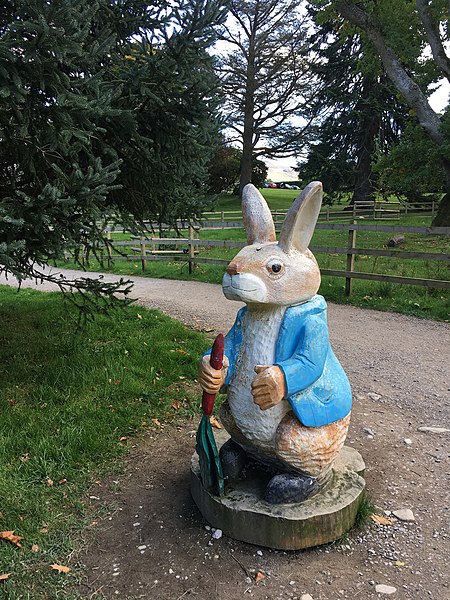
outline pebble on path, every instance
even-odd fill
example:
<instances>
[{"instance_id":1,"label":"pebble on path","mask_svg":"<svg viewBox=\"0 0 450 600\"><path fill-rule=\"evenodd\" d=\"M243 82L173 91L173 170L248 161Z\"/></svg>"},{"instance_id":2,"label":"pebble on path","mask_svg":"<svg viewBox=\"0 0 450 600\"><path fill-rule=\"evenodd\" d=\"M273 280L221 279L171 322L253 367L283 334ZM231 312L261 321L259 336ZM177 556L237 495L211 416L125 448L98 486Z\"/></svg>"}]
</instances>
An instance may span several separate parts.
<instances>
[{"instance_id":1,"label":"pebble on path","mask_svg":"<svg viewBox=\"0 0 450 600\"><path fill-rule=\"evenodd\" d=\"M445 433L450 432L450 429L441 427L425 426L420 426L419 428L418 426L418 431L422 432L437 433Z\"/></svg>"},{"instance_id":2,"label":"pebble on path","mask_svg":"<svg viewBox=\"0 0 450 600\"><path fill-rule=\"evenodd\" d=\"M410 522L415 521L415 517L413 512L409 509L399 509L393 511L393 515L397 518L402 521Z\"/></svg>"},{"instance_id":3,"label":"pebble on path","mask_svg":"<svg viewBox=\"0 0 450 600\"><path fill-rule=\"evenodd\" d=\"M380 594L389 595L394 594L397 590L395 587L382 584L376 585L375 590L375 591Z\"/></svg>"}]
</instances>

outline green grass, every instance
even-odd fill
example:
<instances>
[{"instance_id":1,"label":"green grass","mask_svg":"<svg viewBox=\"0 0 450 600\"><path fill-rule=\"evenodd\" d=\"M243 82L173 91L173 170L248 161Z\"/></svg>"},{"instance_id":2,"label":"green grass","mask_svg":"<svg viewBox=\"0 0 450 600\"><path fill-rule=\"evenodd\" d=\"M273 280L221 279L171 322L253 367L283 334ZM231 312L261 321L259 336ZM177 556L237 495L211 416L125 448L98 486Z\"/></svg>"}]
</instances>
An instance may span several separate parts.
<instances>
[{"instance_id":1,"label":"green grass","mask_svg":"<svg viewBox=\"0 0 450 600\"><path fill-rule=\"evenodd\" d=\"M9 600L69 597L66 591L60 596L58 592L75 582L78 566L70 564L73 570L67 575L52 572L51 563L67 564L69 555L77 548L77 532L89 524L93 516L83 503L83 496L94 479L107 472L120 471L122 456L131 437L141 430L157 426L151 420L176 421L199 413L199 392L193 384L199 358L209 343L204 336L188 329L158 312L132 306L99 318L77 331L75 310L65 305L60 295L23 290L19 292L0 285L0 320L2 324L0 346L0 531L12 530L23 537L21 549L0 539L0 573L12 573L10 579L0 583L0 598ZM31 549L33 545L40 547L37 553Z\"/></svg>"},{"instance_id":2,"label":"green grass","mask_svg":"<svg viewBox=\"0 0 450 600\"><path fill-rule=\"evenodd\" d=\"M271 210L286 210L301 191L296 190L290 190L265 188L260 190L260 191L266 200ZM241 210L241 201L239 196L222 193L215 203L214 210L221 211L228 211Z\"/></svg>"}]
</instances>

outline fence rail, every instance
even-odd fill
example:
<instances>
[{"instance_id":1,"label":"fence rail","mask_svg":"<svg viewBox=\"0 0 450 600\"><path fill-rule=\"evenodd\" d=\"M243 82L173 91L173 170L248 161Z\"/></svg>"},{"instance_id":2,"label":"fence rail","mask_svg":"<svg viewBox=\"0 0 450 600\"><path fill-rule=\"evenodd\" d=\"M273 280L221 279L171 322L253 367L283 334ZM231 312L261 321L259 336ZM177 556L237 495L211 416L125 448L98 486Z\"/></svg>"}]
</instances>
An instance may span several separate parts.
<instances>
[{"instance_id":1,"label":"fence rail","mask_svg":"<svg viewBox=\"0 0 450 600\"><path fill-rule=\"evenodd\" d=\"M371 280L396 284L405 284L433 288L450 289L450 281L444 280L390 275L379 273L369 273L355 270L355 256L386 257L405 260L414 259L429 261L450 262L450 253L418 252L373 248L358 248L356 244L358 232L411 233L430 236L450 236L450 227L430 227L353 223L349 224L337 223L317 223L316 230L348 231L347 246L335 246L311 245L312 252L346 256L346 269L320 269L323 275L345 278L345 290L347 295L351 295L353 279ZM200 256L200 248L242 248L247 244L243 241L199 239L199 230L190 225L187 229L187 237L173 237L169 238L153 237L133 237L129 240L112 241L110 232L106 235L109 239L106 254L103 258L110 268L113 261L126 260L137 260L141 262L142 270L146 270L148 261L181 261L188 264L190 274L198 264L227 265L229 261L225 259ZM242 227L242 223L230 222L235 227ZM89 259L82 251L84 259ZM221 220L220 224L227 223Z\"/></svg>"}]
</instances>

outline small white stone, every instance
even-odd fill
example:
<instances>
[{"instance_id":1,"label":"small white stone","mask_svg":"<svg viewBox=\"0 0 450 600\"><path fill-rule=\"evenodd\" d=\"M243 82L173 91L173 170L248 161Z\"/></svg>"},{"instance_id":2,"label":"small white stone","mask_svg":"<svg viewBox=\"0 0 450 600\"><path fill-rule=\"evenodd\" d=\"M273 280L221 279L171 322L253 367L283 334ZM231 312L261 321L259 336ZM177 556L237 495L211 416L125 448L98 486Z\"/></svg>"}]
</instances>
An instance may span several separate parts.
<instances>
[{"instance_id":1,"label":"small white stone","mask_svg":"<svg viewBox=\"0 0 450 600\"><path fill-rule=\"evenodd\" d=\"M223 533L221 529L213 529L212 531L212 535L213 539L219 539L222 537Z\"/></svg>"},{"instance_id":2,"label":"small white stone","mask_svg":"<svg viewBox=\"0 0 450 600\"><path fill-rule=\"evenodd\" d=\"M393 511L394 516L399 519L399 520L408 522L415 521L415 517L411 509L399 509Z\"/></svg>"},{"instance_id":3,"label":"small white stone","mask_svg":"<svg viewBox=\"0 0 450 600\"><path fill-rule=\"evenodd\" d=\"M205 530L210 531L211 529L212 528L208 525L205 525Z\"/></svg>"},{"instance_id":4,"label":"small white stone","mask_svg":"<svg viewBox=\"0 0 450 600\"><path fill-rule=\"evenodd\" d=\"M261 550L257 550L256 553L258 556L263 556L263 552Z\"/></svg>"},{"instance_id":5,"label":"small white stone","mask_svg":"<svg viewBox=\"0 0 450 600\"><path fill-rule=\"evenodd\" d=\"M137 547L139 551L140 550L144 550L148 547L145 545L141 545Z\"/></svg>"},{"instance_id":6,"label":"small white stone","mask_svg":"<svg viewBox=\"0 0 450 600\"><path fill-rule=\"evenodd\" d=\"M289 582L289 586L290 584L291 586L295 585L296 582L293 580Z\"/></svg>"},{"instance_id":7,"label":"small white stone","mask_svg":"<svg viewBox=\"0 0 450 600\"><path fill-rule=\"evenodd\" d=\"M300 598L300 600L313 600L312 596L309 594L302 594Z\"/></svg>"},{"instance_id":8,"label":"small white stone","mask_svg":"<svg viewBox=\"0 0 450 600\"><path fill-rule=\"evenodd\" d=\"M450 429L446 428L429 426L420 426L419 428L418 426L418 431L422 432L437 433L445 433L450 432Z\"/></svg>"},{"instance_id":9,"label":"small white stone","mask_svg":"<svg viewBox=\"0 0 450 600\"><path fill-rule=\"evenodd\" d=\"M375 435L374 431L370 428L368 427L364 427L363 430L364 432L373 438Z\"/></svg>"},{"instance_id":10,"label":"small white stone","mask_svg":"<svg viewBox=\"0 0 450 600\"><path fill-rule=\"evenodd\" d=\"M140 526L140 524L141 523L137 522L133 524L133 528L134 527Z\"/></svg>"},{"instance_id":11,"label":"small white stone","mask_svg":"<svg viewBox=\"0 0 450 600\"><path fill-rule=\"evenodd\" d=\"M118 572L114 572L114 573L112 574L114 578L115 577L121 574Z\"/></svg>"},{"instance_id":12,"label":"small white stone","mask_svg":"<svg viewBox=\"0 0 450 600\"><path fill-rule=\"evenodd\" d=\"M169 568L169 572L168 570L169 574L173 574L174 572L172 568Z\"/></svg>"},{"instance_id":13,"label":"small white stone","mask_svg":"<svg viewBox=\"0 0 450 600\"><path fill-rule=\"evenodd\" d=\"M397 590L395 587L382 584L380 584L375 586L375 591L380 594L390 595L395 593Z\"/></svg>"},{"instance_id":14,"label":"small white stone","mask_svg":"<svg viewBox=\"0 0 450 600\"><path fill-rule=\"evenodd\" d=\"M377 401L381 399L381 395L373 392L371 392L366 395L372 400Z\"/></svg>"},{"instance_id":15,"label":"small white stone","mask_svg":"<svg viewBox=\"0 0 450 600\"><path fill-rule=\"evenodd\" d=\"M412 440L410 438L406 438L405 437L404 442L406 445L410 445L412 444Z\"/></svg>"}]
</instances>

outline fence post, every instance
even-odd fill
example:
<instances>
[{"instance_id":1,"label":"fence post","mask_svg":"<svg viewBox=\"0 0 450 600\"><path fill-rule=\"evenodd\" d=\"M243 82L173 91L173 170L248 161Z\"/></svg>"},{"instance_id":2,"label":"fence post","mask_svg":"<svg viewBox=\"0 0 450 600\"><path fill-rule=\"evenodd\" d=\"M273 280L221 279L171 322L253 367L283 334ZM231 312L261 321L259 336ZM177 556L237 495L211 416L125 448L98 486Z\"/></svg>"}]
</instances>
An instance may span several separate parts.
<instances>
[{"instance_id":1,"label":"fence post","mask_svg":"<svg viewBox=\"0 0 450 600\"><path fill-rule=\"evenodd\" d=\"M347 245L348 251L356 249L356 229L349 229L348 236L348 247ZM355 255L349 251L347 256L346 267L346 272L353 272L354 268ZM350 296L352 288L352 280L351 275L348 277L346 277L345 286L345 292L346 296Z\"/></svg>"},{"instance_id":2,"label":"fence post","mask_svg":"<svg viewBox=\"0 0 450 600\"><path fill-rule=\"evenodd\" d=\"M434 217L435 213L435 202L436 201L432 200L432 217Z\"/></svg>"},{"instance_id":3,"label":"fence post","mask_svg":"<svg viewBox=\"0 0 450 600\"><path fill-rule=\"evenodd\" d=\"M146 256L146 251L145 238L141 236L140 241L141 255L141 259L142 271L146 270L147 263Z\"/></svg>"},{"instance_id":4,"label":"fence post","mask_svg":"<svg viewBox=\"0 0 450 600\"><path fill-rule=\"evenodd\" d=\"M326 211L326 222L329 222L330 218L330 210L329 206L327 206Z\"/></svg>"},{"instance_id":5,"label":"fence post","mask_svg":"<svg viewBox=\"0 0 450 600\"><path fill-rule=\"evenodd\" d=\"M225 228L225 222L224 211L221 212L222 227L221 227L223 231Z\"/></svg>"},{"instance_id":6,"label":"fence post","mask_svg":"<svg viewBox=\"0 0 450 600\"><path fill-rule=\"evenodd\" d=\"M193 242L197 237L196 231L193 226L189 224L188 234L189 252L189 274L192 274L197 265L194 262L197 246L195 246Z\"/></svg>"},{"instance_id":7,"label":"fence post","mask_svg":"<svg viewBox=\"0 0 450 600\"><path fill-rule=\"evenodd\" d=\"M107 245L107 250L108 258L107 263L109 271L110 270L112 266L112 249L110 241L111 241L111 231L109 227L108 228L106 233Z\"/></svg>"}]
</instances>

